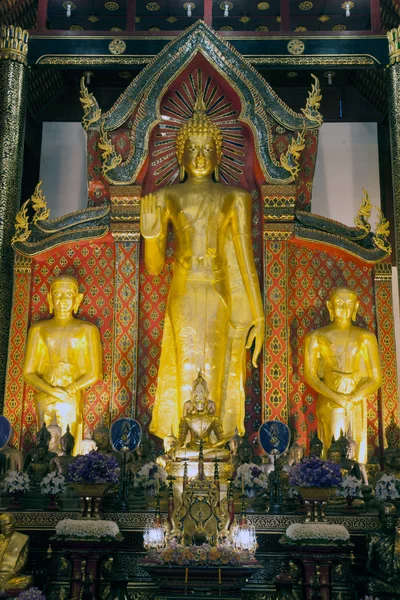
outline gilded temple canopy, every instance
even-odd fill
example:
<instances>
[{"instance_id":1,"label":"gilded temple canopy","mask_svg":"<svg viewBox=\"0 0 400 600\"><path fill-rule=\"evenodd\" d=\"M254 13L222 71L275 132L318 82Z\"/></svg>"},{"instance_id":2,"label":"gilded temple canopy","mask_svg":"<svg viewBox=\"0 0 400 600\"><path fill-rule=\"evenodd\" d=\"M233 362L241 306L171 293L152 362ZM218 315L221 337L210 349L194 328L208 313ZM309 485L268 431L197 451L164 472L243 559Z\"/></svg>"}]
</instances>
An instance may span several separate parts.
<instances>
[{"instance_id":1,"label":"gilded temple canopy","mask_svg":"<svg viewBox=\"0 0 400 600\"><path fill-rule=\"evenodd\" d=\"M302 114L294 112L281 100L254 67L227 42L221 38L202 21L198 21L178 38L169 43L133 81L110 110L102 116L96 101L82 90L85 117L83 122L86 129L100 132L106 153L104 158L107 165L107 180L116 185L134 183L138 178L147 156L149 138L153 127L161 121L160 108L161 100L172 82L178 77L197 55L201 54L229 85L236 91L240 90L241 110L237 120L249 125L253 132L255 148L266 180L276 183L287 183L293 180L287 169L274 159L271 150L271 135L268 121L272 121L297 134L303 131L318 129L323 122L319 111L319 85L316 78ZM110 144L107 133L124 126L130 129L130 144L129 157L123 162Z\"/></svg>"}]
</instances>

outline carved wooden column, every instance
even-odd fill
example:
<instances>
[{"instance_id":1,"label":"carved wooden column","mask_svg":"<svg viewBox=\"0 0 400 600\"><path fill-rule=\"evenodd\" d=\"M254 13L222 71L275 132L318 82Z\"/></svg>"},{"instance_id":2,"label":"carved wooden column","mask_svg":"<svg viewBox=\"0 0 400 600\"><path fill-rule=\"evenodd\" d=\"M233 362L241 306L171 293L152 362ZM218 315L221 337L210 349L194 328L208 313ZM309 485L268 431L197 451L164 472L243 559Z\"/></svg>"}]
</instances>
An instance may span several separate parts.
<instances>
[{"instance_id":1,"label":"carved wooden column","mask_svg":"<svg viewBox=\"0 0 400 600\"><path fill-rule=\"evenodd\" d=\"M140 238L140 204L141 186L110 186L111 208L111 232L115 241L115 254L116 258L115 277L114 317L113 354L110 413L110 423L117 416L135 417L136 411L137 367L139 293L139 260Z\"/></svg>"},{"instance_id":2,"label":"carved wooden column","mask_svg":"<svg viewBox=\"0 0 400 600\"><path fill-rule=\"evenodd\" d=\"M12 294L13 268L13 251L11 247L11 239L13 235L15 217L20 205L20 194L22 175L27 86L27 69L28 33L20 28L11 26L0 26L0 130L1 134L0 153L0 412L2 411L7 365L7 356Z\"/></svg>"},{"instance_id":3,"label":"carved wooden column","mask_svg":"<svg viewBox=\"0 0 400 600\"><path fill-rule=\"evenodd\" d=\"M272 419L279 419L288 423L289 415L289 378L288 360L289 354L288 299L288 241L292 235L293 227L295 199L296 190L294 185L262 185L262 192L264 211L263 233L264 241L264 299L266 326L264 352L263 395L263 420Z\"/></svg>"},{"instance_id":4,"label":"carved wooden column","mask_svg":"<svg viewBox=\"0 0 400 600\"><path fill-rule=\"evenodd\" d=\"M389 57L390 61L388 70L389 74L389 117L391 150L394 212L395 247L396 251L396 263L398 268L400 268L400 25L397 29L393 29L387 33L389 44ZM400 294L400 276L398 282Z\"/></svg>"}]
</instances>

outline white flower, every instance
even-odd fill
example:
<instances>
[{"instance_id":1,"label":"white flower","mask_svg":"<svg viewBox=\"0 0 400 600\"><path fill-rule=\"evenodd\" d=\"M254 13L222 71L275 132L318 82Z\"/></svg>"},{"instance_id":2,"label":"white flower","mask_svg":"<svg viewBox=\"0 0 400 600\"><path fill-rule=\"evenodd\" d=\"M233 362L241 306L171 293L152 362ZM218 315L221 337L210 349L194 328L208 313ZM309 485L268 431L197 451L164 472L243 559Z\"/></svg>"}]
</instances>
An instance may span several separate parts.
<instances>
[{"instance_id":1,"label":"white flower","mask_svg":"<svg viewBox=\"0 0 400 600\"><path fill-rule=\"evenodd\" d=\"M295 523L290 525L286 531L286 535L289 539L297 541L306 540L317 540L342 541L346 542L350 539L350 535L347 529L343 525L320 523Z\"/></svg>"},{"instance_id":2,"label":"white flower","mask_svg":"<svg viewBox=\"0 0 400 600\"><path fill-rule=\"evenodd\" d=\"M6 490L9 494L14 494L18 492L23 492L29 491L30 487L30 483L29 476L25 473L17 471L12 471L4 478L4 486Z\"/></svg>"},{"instance_id":3,"label":"white flower","mask_svg":"<svg viewBox=\"0 0 400 600\"><path fill-rule=\"evenodd\" d=\"M261 467L253 463L247 463L242 465L238 468L236 472L236 476L233 482L234 486L240 489L244 487L247 492L252 491L253 487L258 487L263 489L267 489L268 485L268 478L267 474L263 471ZM255 469L258 474L256 477L253 473L254 473L253 469Z\"/></svg>"},{"instance_id":4,"label":"white flower","mask_svg":"<svg viewBox=\"0 0 400 600\"><path fill-rule=\"evenodd\" d=\"M135 478L134 487L141 487L148 488L155 487L158 479L159 486L163 485L166 481L168 476L166 470L155 462L151 462L145 464L138 472Z\"/></svg>"},{"instance_id":5,"label":"white flower","mask_svg":"<svg viewBox=\"0 0 400 600\"><path fill-rule=\"evenodd\" d=\"M40 484L41 493L44 495L56 495L65 493L66 489L65 476L61 475L54 471L55 472L51 472L43 478Z\"/></svg>"},{"instance_id":6,"label":"white flower","mask_svg":"<svg viewBox=\"0 0 400 600\"><path fill-rule=\"evenodd\" d=\"M348 475L343 478L337 495L339 496L353 498L362 497L361 489L362 487L362 482L354 476Z\"/></svg>"},{"instance_id":7,"label":"white flower","mask_svg":"<svg viewBox=\"0 0 400 600\"><path fill-rule=\"evenodd\" d=\"M114 521L98 520L82 520L62 519L56 526L56 535L60 537L64 537L72 539L89 539L116 538L119 533L119 527Z\"/></svg>"},{"instance_id":8,"label":"white flower","mask_svg":"<svg viewBox=\"0 0 400 600\"><path fill-rule=\"evenodd\" d=\"M375 490L375 496L377 500L384 502L390 500L392 501L400 499L399 486L400 488L400 481L394 477L386 474L384 474L379 480L376 485Z\"/></svg>"}]
</instances>

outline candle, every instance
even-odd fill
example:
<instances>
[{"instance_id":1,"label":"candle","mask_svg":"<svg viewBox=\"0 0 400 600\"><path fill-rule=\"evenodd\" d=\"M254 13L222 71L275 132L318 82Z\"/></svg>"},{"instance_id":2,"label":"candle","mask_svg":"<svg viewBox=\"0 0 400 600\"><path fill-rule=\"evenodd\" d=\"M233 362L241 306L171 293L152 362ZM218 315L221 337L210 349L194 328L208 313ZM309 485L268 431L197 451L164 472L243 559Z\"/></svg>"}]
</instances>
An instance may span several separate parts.
<instances>
[{"instance_id":1,"label":"candle","mask_svg":"<svg viewBox=\"0 0 400 600\"><path fill-rule=\"evenodd\" d=\"M218 571L218 584L221 585L221 568L219 568Z\"/></svg>"},{"instance_id":2,"label":"candle","mask_svg":"<svg viewBox=\"0 0 400 600\"><path fill-rule=\"evenodd\" d=\"M160 483L159 478L159 474L157 473L155 477L155 487L157 497L159 495Z\"/></svg>"},{"instance_id":3,"label":"candle","mask_svg":"<svg viewBox=\"0 0 400 600\"><path fill-rule=\"evenodd\" d=\"M189 583L188 582L188 567L186 567L185 572L185 584Z\"/></svg>"},{"instance_id":4,"label":"candle","mask_svg":"<svg viewBox=\"0 0 400 600\"><path fill-rule=\"evenodd\" d=\"M244 491L245 487L244 482L244 476L242 473L242 495L244 495Z\"/></svg>"}]
</instances>

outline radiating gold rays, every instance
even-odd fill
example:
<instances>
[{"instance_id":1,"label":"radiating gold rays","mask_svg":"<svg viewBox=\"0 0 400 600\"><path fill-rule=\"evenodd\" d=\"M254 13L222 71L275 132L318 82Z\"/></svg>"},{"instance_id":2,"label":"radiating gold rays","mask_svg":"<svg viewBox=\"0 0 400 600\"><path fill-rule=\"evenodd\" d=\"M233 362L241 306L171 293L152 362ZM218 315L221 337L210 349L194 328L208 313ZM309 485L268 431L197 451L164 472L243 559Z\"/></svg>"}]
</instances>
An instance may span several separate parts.
<instances>
[{"instance_id":1,"label":"radiating gold rays","mask_svg":"<svg viewBox=\"0 0 400 600\"><path fill-rule=\"evenodd\" d=\"M156 139L151 156L152 160L151 164L156 186L167 186L177 181L179 170L175 149L175 139L178 131L193 114L193 109L198 95L202 94L206 107L207 116L221 129L223 137L223 150L220 168L220 177L226 184L237 184L243 172L245 151L241 125L237 120L238 111L232 107L232 103L213 81L211 75L204 79L202 70L198 68L194 73L189 74L186 80L182 82L181 86L168 96L162 104L161 109L161 122L156 133Z\"/></svg>"}]
</instances>

